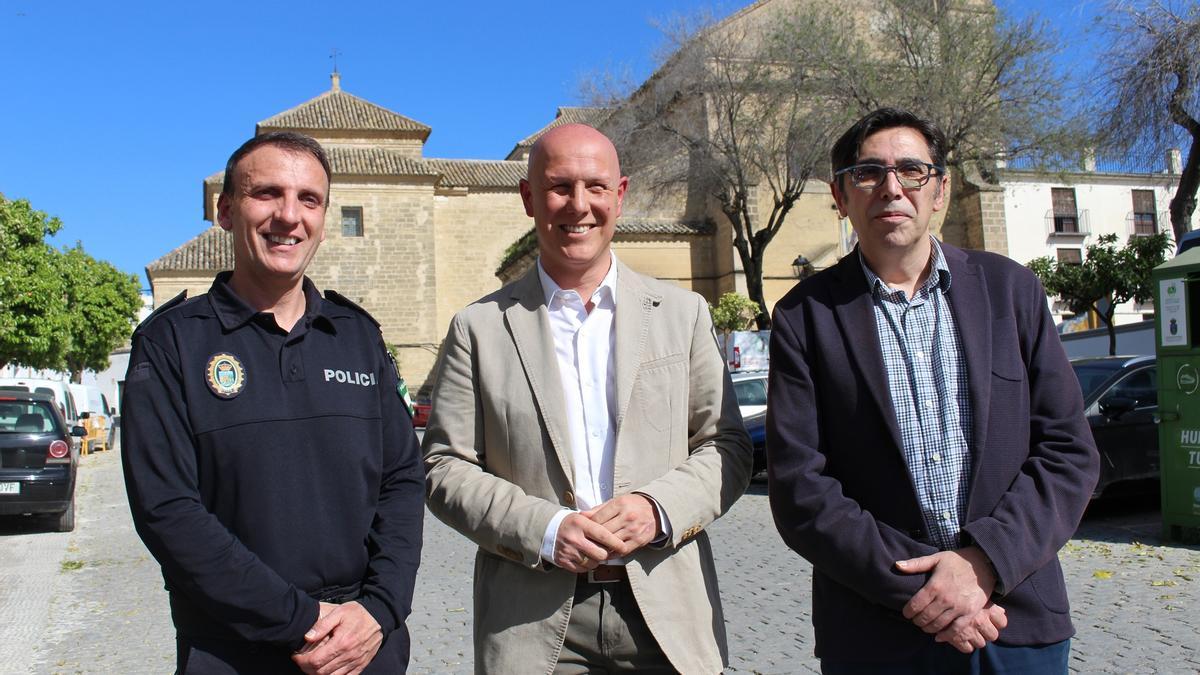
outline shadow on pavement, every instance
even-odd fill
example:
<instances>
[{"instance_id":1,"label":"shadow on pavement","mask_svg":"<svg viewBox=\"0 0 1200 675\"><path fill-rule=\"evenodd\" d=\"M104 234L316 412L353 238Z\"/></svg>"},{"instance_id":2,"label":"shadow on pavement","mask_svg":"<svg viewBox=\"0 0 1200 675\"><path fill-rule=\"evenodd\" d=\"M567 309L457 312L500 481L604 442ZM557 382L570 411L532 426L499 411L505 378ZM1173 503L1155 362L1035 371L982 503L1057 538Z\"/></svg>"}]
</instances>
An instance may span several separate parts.
<instances>
[{"instance_id":1,"label":"shadow on pavement","mask_svg":"<svg viewBox=\"0 0 1200 675\"><path fill-rule=\"evenodd\" d=\"M39 516L2 516L0 520L0 536L16 535L38 533L55 533L53 523L47 517Z\"/></svg>"},{"instance_id":2,"label":"shadow on pavement","mask_svg":"<svg viewBox=\"0 0 1200 675\"><path fill-rule=\"evenodd\" d=\"M1102 497L1091 502L1075 535L1079 538L1121 544L1139 542L1143 544L1200 550L1196 544L1163 539L1161 501L1157 480L1130 484L1122 489L1108 492Z\"/></svg>"}]
</instances>

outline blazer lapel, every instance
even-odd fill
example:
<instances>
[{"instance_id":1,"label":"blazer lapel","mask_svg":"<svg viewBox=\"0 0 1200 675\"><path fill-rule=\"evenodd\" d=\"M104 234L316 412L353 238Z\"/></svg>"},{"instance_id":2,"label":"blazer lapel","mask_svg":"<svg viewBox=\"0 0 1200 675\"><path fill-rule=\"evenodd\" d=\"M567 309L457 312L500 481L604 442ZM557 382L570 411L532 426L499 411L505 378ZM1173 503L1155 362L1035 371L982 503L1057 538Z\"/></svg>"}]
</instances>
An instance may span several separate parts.
<instances>
[{"instance_id":1,"label":"blazer lapel","mask_svg":"<svg viewBox=\"0 0 1200 675\"><path fill-rule=\"evenodd\" d=\"M942 243L942 249L951 273L951 285L948 295L961 346L962 355L966 360L972 415L972 432L969 441L972 454L972 483L977 472L985 448L990 405L991 359L992 345L990 304L984 276L978 265L968 263L965 254L958 249Z\"/></svg>"},{"instance_id":2,"label":"blazer lapel","mask_svg":"<svg viewBox=\"0 0 1200 675\"><path fill-rule=\"evenodd\" d=\"M861 372L898 452L902 452L903 448L900 432L888 385L888 374L884 362L875 315L872 291L868 288L861 266L857 247L850 254L843 257L836 267L834 273L838 283L832 284L831 290L837 317L842 327L846 348Z\"/></svg>"},{"instance_id":3,"label":"blazer lapel","mask_svg":"<svg viewBox=\"0 0 1200 675\"><path fill-rule=\"evenodd\" d=\"M614 318L616 335L614 358L616 373L616 401L617 411L615 429L620 429L629 405L637 373L643 358L643 353L647 342L650 314L661 303L662 297L649 291L642 282L641 277L617 260L617 299Z\"/></svg>"},{"instance_id":4,"label":"blazer lapel","mask_svg":"<svg viewBox=\"0 0 1200 675\"><path fill-rule=\"evenodd\" d=\"M504 316L533 396L556 454L568 480L574 489L574 475L569 432L560 375L557 365L557 358L544 295L535 265L512 289L511 298L517 301L504 310Z\"/></svg>"}]
</instances>

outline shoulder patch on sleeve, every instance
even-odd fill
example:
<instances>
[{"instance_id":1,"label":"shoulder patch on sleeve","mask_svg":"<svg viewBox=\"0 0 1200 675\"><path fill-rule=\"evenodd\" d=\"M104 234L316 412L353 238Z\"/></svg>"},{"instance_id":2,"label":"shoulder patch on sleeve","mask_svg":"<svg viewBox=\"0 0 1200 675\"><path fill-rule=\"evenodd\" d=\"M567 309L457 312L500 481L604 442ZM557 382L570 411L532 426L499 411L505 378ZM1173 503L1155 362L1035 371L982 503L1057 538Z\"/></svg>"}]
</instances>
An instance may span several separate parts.
<instances>
[{"instance_id":1,"label":"shoulder patch on sleeve","mask_svg":"<svg viewBox=\"0 0 1200 675\"><path fill-rule=\"evenodd\" d=\"M361 314L367 318L376 326L380 326L379 322L368 312L360 306L337 292L332 290L325 290L325 299L336 304L350 309Z\"/></svg>"},{"instance_id":2,"label":"shoulder patch on sleeve","mask_svg":"<svg viewBox=\"0 0 1200 675\"><path fill-rule=\"evenodd\" d=\"M397 381L397 394L404 404L411 419L415 414L415 408L409 390L405 381L400 373L398 365L393 354L388 349L387 355L396 373Z\"/></svg>"},{"instance_id":3,"label":"shoulder patch on sleeve","mask_svg":"<svg viewBox=\"0 0 1200 675\"><path fill-rule=\"evenodd\" d=\"M186 301L187 297L187 291L185 290L180 293L157 308L144 320L138 326L135 330L135 333L141 330L163 314L174 307L179 305Z\"/></svg>"}]
</instances>

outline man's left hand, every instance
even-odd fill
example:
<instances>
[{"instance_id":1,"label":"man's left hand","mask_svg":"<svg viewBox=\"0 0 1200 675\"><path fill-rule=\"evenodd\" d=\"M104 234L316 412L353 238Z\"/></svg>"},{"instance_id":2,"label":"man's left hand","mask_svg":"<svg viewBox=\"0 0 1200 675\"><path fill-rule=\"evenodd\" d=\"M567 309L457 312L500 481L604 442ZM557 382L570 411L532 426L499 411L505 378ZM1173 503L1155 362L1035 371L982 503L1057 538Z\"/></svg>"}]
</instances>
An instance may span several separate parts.
<instances>
[{"instance_id":1,"label":"man's left hand","mask_svg":"<svg viewBox=\"0 0 1200 675\"><path fill-rule=\"evenodd\" d=\"M903 616L927 633L936 635L957 619L974 617L988 601L995 586L995 576L985 554L974 545L953 551L944 551L931 555L896 562L896 566L902 572L912 574L931 572L929 580L909 601L902 610Z\"/></svg>"},{"instance_id":2,"label":"man's left hand","mask_svg":"<svg viewBox=\"0 0 1200 675\"><path fill-rule=\"evenodd\" d=\"M359 602L353 601L340 605L332 605L327 611L327 604L323 602L319 619L305 635L306 645L291 658L303 672L312 675L357 675L371 662L382 643L382 630L374 618Z\"/></svg>"},{"instance_id":3,"label":"man's left hand","mask_svg":"<svg viewBox=\"0 0 1200 675\"><path fill-rule=\"evenodd\" d=\"M613 498L596 508L581 513L605 527L623 541L623 546L610 552L615 556L627 556L654 540L660 532L657 509L649 497L635 492Z\"/></svg>"}]
</instances>

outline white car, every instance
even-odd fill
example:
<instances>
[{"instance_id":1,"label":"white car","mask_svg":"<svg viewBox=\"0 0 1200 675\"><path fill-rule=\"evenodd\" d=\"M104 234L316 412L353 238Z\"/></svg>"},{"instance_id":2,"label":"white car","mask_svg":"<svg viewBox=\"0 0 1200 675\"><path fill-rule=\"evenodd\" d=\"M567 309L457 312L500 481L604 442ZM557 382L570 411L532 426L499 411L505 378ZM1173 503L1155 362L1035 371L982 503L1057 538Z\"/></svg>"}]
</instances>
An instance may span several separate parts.
<instances>
[{"instance_id":1,"label":"white car","mask_svg":"<svg viewBox=\"0 0 1200 675\"><path fill-rule=\"evenodd\" d=\"M735 394L743 419L752 418L765 412L767 407L767 379L768 375L766 371L743 371L731 373L731 377Z\"/></svg>"},{"instance_id":2,"label":"white car","mask_svg":"<svg viewBox=\"0 0 1200 675\"><path fill-rule=\"evenodd\" d=\"M79 419L79 411L68 381L62 380L17 377L19 378L0 378L0 390L49 394L53 397L68 427L77 424Z\"/></svg>"}]
</instances>

